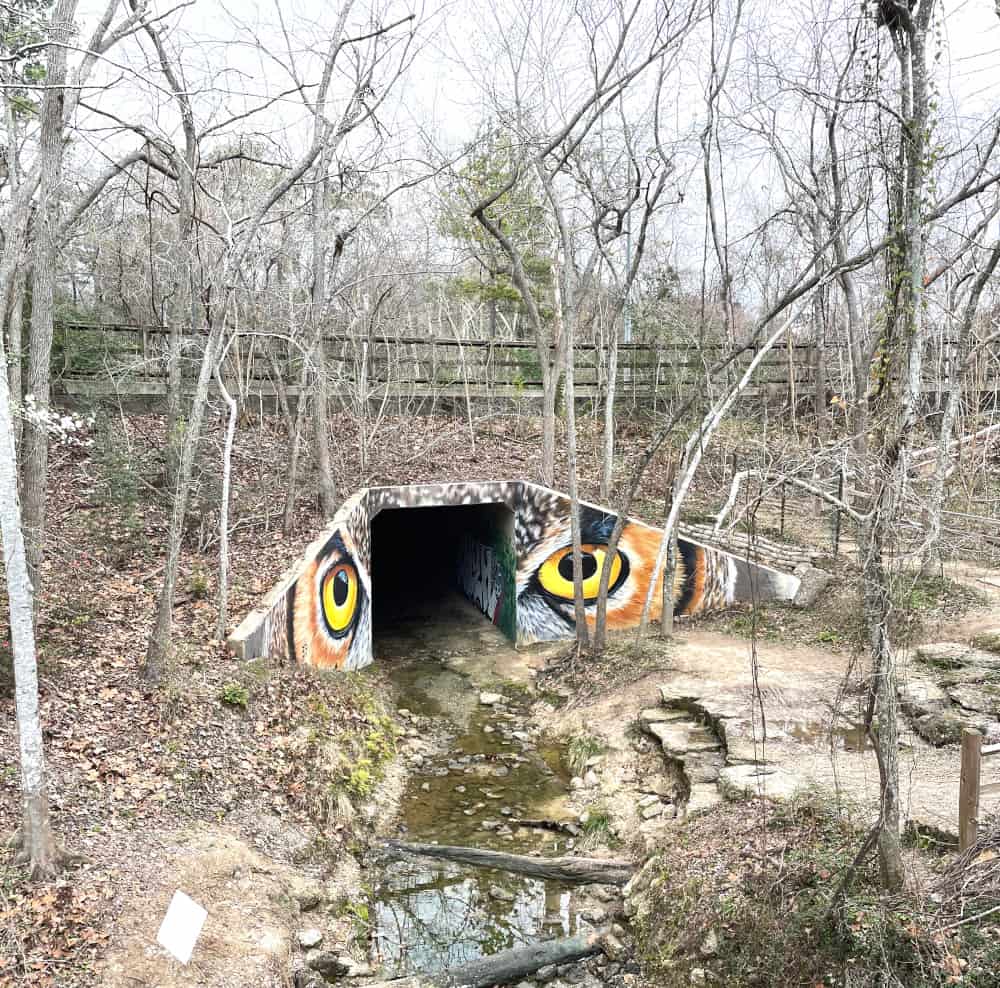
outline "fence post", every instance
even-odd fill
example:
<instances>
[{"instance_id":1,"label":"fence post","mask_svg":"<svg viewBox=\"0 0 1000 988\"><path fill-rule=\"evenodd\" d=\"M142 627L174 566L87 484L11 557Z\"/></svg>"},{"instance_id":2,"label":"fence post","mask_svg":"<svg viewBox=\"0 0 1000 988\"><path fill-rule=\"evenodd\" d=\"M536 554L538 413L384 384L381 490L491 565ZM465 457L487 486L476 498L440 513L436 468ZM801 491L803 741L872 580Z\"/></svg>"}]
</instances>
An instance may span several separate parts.
<instances>
[{"instance_id":1,"label":"fence post","mask_svg":"<svg viewBox=\"0 0 1000 988\"><path fill-rule=\"evenodd\" d=\"M780 535L783 539L785 532L786 497L786 484L782 482L780 490Z\"/></svg>"},{"instance_id":2,"label":"fence post","mask_svg":"<svg viewBox=\"0 0 1000 988\"><path fill-rule=\"evenodd\" d=\"M965 729L962 734L961 745L961 768L959 802L959 851L965 851L976 842L978 833L978 823L983 736L977 731Z\"/></svg>"}]
</instances>

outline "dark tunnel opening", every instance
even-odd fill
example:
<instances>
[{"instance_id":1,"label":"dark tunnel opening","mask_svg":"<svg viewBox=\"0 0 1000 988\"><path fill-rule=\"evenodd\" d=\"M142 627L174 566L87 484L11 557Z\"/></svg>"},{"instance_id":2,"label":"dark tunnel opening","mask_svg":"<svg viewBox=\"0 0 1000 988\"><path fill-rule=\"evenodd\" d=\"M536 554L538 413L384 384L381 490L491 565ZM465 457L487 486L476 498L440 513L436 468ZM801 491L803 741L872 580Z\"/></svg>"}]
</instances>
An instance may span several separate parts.
<instances>
[{"instance_id":1,"label":"dark tunnel opening","mask_svg":"<svg viewBox=\"0 0 1000 988\"><path fill-rule=\"evenodd\" d=\"M455 618L458 611L474 620L473 612L462 600L463 595L483 614L482 620L495 623L510 637L514 637L513 512L502 503L453 506L412 507L382 510L371 522L371 572L373 636L386 635L413 621L433 621L436 616Z\"/></svg>"}]
</instances>

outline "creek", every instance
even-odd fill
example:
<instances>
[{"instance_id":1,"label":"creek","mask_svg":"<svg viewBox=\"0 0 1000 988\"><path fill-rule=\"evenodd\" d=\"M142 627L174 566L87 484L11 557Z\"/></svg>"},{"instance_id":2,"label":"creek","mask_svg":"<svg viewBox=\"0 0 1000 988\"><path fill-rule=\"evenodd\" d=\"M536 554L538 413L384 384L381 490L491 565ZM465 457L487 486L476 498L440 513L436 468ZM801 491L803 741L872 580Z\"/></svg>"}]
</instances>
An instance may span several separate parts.
<instances>
[{"instance_id":1,"label":"creek","mask_svg":"<svg viewBox=\"0 0 1000 988\"><path fill-rule=\"evenodd\" d=\"M471 846L523 854L559 855L571 850L578 837L517 823L522 820L576 821L568 803L569 783L564 747L541 734L530 718L534 675L552 646L518 650L461 595L436 601L433 616L419 605L396 614L376 638L379 665L390 668L402 720L410 725L404 743L411 768L401 806L397 836L407 841ZM554 882L442 861L409 858L381 861L372 895L373 959L387 976L439 972L506 948L590 929L582 891Z\"/></svg>"}]
</instances>

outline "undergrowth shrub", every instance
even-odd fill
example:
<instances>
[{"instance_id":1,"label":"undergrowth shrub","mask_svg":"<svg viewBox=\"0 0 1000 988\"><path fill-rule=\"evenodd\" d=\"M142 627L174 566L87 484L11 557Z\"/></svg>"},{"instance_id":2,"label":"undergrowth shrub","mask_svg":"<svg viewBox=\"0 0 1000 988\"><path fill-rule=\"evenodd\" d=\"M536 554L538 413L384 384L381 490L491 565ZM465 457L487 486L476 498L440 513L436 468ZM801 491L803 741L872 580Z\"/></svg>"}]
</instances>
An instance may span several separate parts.
<instances>
[{"instance_id":1,"label":"undergrowth shrub","mask_svg":"<svg viewBox=\"0 0 1000 988\"><path fill-rule=\"evenodd\" d=\"M865 838L865 831L831 801L811 794L784 804L773 805L757 800L725 805L678 830L675 847L654 857L635 881L637 891L630 897L642 968L650 983L667 988L689 984L702 978L733 988L757 986L898 986L928 988L953 984L994 986L998 947L982 931L963 927L939 933L947 921L933 918L933 902L912 893L888 898L882 893L874 860L862 863L842 898L835 896L841 880Z\"/></svg>"},{"instance_id":2,"label":"undergrowth shrub","mask_svg":"<svg viewBox=\"0 0 1000 988\"><path fill-rule=\"evenodd\" d=\"M94 496L99 508L109 509L93 512L90 521L94 534L99 536L114 564L123 564L146 548L142 507L140 465L141 461L112 422L105 416L98 418L95 439L91 452L91 460L95 476Z\"/></svg>"}]
</instances>

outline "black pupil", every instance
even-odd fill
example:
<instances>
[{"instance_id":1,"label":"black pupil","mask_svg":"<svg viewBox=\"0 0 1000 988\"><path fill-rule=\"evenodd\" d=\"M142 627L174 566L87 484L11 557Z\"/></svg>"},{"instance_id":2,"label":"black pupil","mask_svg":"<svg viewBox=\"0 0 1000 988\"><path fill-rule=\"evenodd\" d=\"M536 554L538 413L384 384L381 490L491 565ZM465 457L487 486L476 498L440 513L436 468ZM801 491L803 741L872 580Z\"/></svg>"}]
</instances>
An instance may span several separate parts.
<instances>
[{"instance_id":1,"label":"black pupil","mask_svg":"<svg viewBox=\"0 0 1000 988\"><path fill-rule=\"evenodd\" d=\"M597 571L597 562L593 554L589 553L581 553L582 573L582 579L586 580L593 576ZM571 552L561 559L558 568L559 574L568 582L573 582L573 557Z\"/></svg>"},{"instance_id":2,"label":"black pupil","mask_svg":"<svg viewBox=\"0 0 1000 988\"><path fill-rule=\"evenodd\" d=\"M338 607L343 605L347 599L349 588L349 578L346 571L340 570L334 575L333 592L333 598L335 603Z\"/></svg>"}]
</instances>

